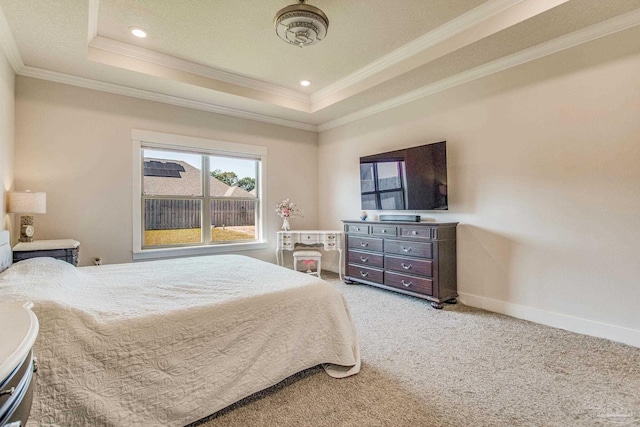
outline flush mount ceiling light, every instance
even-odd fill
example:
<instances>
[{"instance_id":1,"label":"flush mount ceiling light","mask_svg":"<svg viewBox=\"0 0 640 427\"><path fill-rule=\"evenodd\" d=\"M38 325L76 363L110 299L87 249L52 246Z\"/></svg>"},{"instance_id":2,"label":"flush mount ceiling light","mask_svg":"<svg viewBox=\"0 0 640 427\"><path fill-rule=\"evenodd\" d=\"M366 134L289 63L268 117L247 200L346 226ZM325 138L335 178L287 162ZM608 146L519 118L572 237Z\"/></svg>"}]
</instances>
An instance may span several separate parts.
<instances>
[{"instance_id":1,"label":"flush mount ceiling light","mask_svg":"<svg viewBox=\"0 0 640 427\"><path fill-rule=\"evenodd\" d=\"M326 15L319 8L305 4L307 0L298 0L298 4L294 4L286 7L278 11L275 16L274 21L277 35L286 42L300 47L309 46L317 43L325 38L329 25L329 21Z\"/></svg>"},{"instance_id":2,"label":"flush mount ceiling light","mask_svg":"<svg viewBox=\"0 0 640 427\"><path fill-rule=\"evenodd\" d=\"M300 85L306 87L311 85L311 82L308 80L301 80L300 83Z\"/></svg>"}]
</instances>

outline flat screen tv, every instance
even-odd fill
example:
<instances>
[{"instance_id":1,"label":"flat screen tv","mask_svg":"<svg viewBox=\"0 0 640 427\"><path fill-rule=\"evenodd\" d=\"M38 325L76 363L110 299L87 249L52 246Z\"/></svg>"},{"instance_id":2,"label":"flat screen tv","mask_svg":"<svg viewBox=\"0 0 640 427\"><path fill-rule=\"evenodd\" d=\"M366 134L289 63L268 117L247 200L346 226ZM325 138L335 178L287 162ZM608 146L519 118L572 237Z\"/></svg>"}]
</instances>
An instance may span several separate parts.
<instances>
[{"instance_id":1,"label":"flat screen tv","mask_svg":"<svg viewBox=\"0 0 640 427\"><path fill-rule=\"evenodd\" d=\"M361 205L363 210L448 210L447 182L446 141L414 147L361 157L360 162Z\"/></svg>"}]
</instances>

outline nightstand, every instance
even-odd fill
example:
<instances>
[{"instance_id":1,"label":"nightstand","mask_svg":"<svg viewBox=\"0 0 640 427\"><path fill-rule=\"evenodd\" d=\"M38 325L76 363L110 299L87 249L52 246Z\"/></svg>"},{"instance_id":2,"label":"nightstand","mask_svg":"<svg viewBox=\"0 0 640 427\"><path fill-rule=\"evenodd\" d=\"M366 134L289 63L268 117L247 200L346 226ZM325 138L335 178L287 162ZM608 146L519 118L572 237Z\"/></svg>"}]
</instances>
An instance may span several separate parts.
<instances>
[{"instance_id":1,"label":"nightstand","mask_svg":"<svg viewBox=\"0 0 640 427\"><path fill-rule=\"evenodd\" d=\"M62 239L58 240L41 240L30 242L20 242L13 247L13 262L17 262L26 259L38 257L51 257L65 261L75 266L78 264L78 256L80 243L72 239Z\"/></svg>"},{"instance_id":2,"label":"nightstand","mask_svg":"<svg viewBox=\"0 0 640 427\"><path fill-rule=\"evenodd\" d=\"M31 310L33 304L29 302L0 303L0 323L3 327L0 331L0 426L24 426L28 419L32 403L33 387L33 375L36 369L32 348L39 330L38 319Z\"/></svg>"}]
</instances>

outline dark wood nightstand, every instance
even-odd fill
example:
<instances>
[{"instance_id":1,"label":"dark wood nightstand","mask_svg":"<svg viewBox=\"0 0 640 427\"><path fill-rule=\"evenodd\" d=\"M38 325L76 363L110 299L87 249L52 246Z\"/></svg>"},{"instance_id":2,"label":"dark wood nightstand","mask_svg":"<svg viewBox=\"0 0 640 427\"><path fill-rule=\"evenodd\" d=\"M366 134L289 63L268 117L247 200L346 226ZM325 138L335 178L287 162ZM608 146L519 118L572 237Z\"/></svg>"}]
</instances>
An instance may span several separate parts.
<instances>
[{"instance_id":1,"label":"dark wood nightstand","mask_svg":"<svg viewBox=\"0 0 640 427\"><path fill-rule=\"evenodd\" d=\"M80 242L72 239L62 239L60 240L42 240L30 242L21 242L13 247L13 263L26 259L38 257L51 257L65 261L77 267Z\"/></svg>"}]
</instances>

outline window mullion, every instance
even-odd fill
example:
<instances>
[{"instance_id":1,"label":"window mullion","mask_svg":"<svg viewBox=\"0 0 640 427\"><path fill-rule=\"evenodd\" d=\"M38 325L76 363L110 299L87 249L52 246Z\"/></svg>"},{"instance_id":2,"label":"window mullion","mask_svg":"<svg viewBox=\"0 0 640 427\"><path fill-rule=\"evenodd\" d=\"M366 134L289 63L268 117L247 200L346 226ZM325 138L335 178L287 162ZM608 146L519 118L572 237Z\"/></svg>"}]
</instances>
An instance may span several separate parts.
<instances>
[{"instance_id":1,"label":"window mullion","mask_svg":"<svg viewBox=\"0 0 640 427\"><path fill-rule=\"evenodd\" d=\"M204 243L210 243L212 239L211 226L211 200L210 193L211 195L210 184L210 158L206 155L202 155L202 180L203 178L202 187L203 191L202 212L202 234Z\"/></svg>"}]
</instances>

